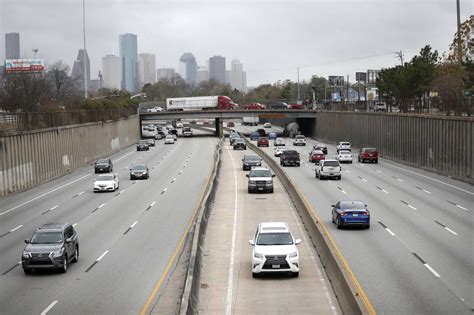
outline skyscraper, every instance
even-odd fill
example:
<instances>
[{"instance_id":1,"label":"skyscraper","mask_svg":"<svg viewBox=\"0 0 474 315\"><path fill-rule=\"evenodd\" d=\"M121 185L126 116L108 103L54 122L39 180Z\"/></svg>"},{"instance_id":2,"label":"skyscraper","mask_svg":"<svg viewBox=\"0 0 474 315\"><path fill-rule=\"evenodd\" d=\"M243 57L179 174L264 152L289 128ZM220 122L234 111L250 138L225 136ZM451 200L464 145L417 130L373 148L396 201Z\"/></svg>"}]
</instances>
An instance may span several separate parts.
<instances>
[{"instance_id":1,"label":"skyscraper","mask_svg":"<svg viewBox=\"0 0 474 315\"><path fill-rule=\"evenodd\" d=\"M160 68L158 69L157 70L157 81L164 79L170 80L177 75L174 68Z\"/></svg>"},{"instance_id":2,"label":"skyscraper","mask_svg":"<svg viewBox=\"0 0 474 315\"><path fill-rule=\"evenodd\" d=\"M139 86L140 88L144 86L145 84L150 83L152 84L156 82L156 65L155 56L154 54L146 53L142 53L140 54L139 55Z\"/></svg>"},{"instance_id":3,"label":"skyscraper","mask_svg":"<svg viewBox=\"0 0 474 315\"><path fill-rule=\"evenodd\" d=\"M119 90L121 89L122 73L122 66L121 57L114 55L108 55L102 58L102 60L103 88L115 89Z\"/></svg>"},{"instance_id":4,"label":"skyscraper","mask_svg":"<svg viewBox=\"0 0 474 315\"><path fill-rule=\"evenodd\" d=\"M231 61L230 80L230 84L232 88L232 89L236 89L242 92L246 91L246 87L244 83L244 76L243 67L242 63L238 60L235 59Z\"/></svg>"},{"instance_id":5,"label":"skyscraper","mask_svg":"<svg viewBox=\"0 0 474 315\"><path fill-rule=\"evenodd\" d=\"M122 63L122 84L121 82L122 89L132 93L138 90L138 63L137 40L137 35L128 33L126 34L119 35L119 47L120 55Z\"/></svg>"},{"instance_id":6,"label":"skyscraper","mask_svg":"<svg viewBox=\"0 0 474 315\"><path fill-rule=\"evenodd\" d=\"M209 59L209 77L210 81L212 79L224 84L226 83L226 66L225 61L226 63L225 57L219 56L214 56Z\"/></svg>"},{"instance_id":7,"label":"skyscraper","mask_svg":"<svg viewBox=\"0 0 474 315\"><path fill-rule=\"evenodd\" d=\"M209 73L206 66L198 66L197 68L196 83L198 84L204 81L208 81L209 79Z\"/></svg>"},{"instance_id":8,"label":"skyscraper","mask_svg":"<svg viewBox=\"0 0 474 315\"><path fill-rule=\"evenodd\" d=\"M19 33L6 33L5 36L5 59L19 59L20 57L20 37Z\"/></svg>"},{"instance_id":9,"label":"skyscraper","mask_svg":"<svg viewBox=\"0 0 474 315\"><path fill-rule=\"evenodd\" d=\"M85 61L84 58L84 51L83 49L79 49L78 55L75 61L74 62L71 74L72 77L76 79L76 83L79 89L83 91L84 89L84 61L86 64L86 77L88 84L90 80L90 62L87 51L85 53Z\"/></svg>"},{"instance_id":10,"label":"skyscraper","mask_svg":"<svg viewBox=\"0 0 474 315\"><path fill-rule=\"evenodd\" d=\"M187 52L182 55L179 61L179 73L182 78L189 84L192 85L196 84L197 69L197 65L196 60L193 54L189 52Z\"/></svg>"}]
</instances>

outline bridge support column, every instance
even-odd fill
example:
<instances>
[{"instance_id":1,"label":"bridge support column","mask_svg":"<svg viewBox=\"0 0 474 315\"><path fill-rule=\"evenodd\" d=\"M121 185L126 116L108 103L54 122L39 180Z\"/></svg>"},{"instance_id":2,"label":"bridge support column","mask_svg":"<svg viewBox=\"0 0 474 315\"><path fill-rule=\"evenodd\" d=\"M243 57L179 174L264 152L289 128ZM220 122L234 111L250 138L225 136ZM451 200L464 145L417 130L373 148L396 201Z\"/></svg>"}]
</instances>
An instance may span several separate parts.
<instances>
[{"instance_id":1,"label":"bridge support column","mask_svg":"<svg viewBox=\"0 0 474 315\"><path fill-rule=\"evenodd\" d=\"M222 122L220 118L215 118L215 135L220 138L221 136L222 138L223 134Z\"/></svg>"}]
</instances>

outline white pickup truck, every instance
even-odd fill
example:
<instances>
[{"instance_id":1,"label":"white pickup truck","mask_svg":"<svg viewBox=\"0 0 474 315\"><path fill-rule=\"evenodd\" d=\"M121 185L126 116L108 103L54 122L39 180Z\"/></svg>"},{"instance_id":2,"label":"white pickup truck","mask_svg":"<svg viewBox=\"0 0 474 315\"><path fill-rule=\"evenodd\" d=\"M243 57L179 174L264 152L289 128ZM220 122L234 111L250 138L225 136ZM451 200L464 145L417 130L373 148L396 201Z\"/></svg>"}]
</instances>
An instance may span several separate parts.
<instances>
[{"instance_id":1,"label":"white pickup truck","mask_svg":"<svg viewBox=\"0 0 474 315\"><path fill-rule=\"evenodd\" d=\"M337 153L339 153L339 151L344 150L351 151L351 143L349 142L339 142L339 143L336 148L337 148Z\"/></svg>"},{"instance_id":2,"label":"white pickup truck","mask_svg":"<svg viewBox=\"0 0 474 315\"><path fill-rule=\"evenodd\" d=\"M339 161L330 159L325 159L327 160L320 160L315 166L315 177L320 179L321 180L324 178L335 178L340 180L341 178L341 167Z\"/></svg>"},{"instance_id":3,"label":"white pickup truck","mask_svg":"<svg viewBox=\"0 0 474 315\"><path fill-rule=\"evenodd\" d=\"M163 110L163 108L159 106L155 106L155 107L147 109L147 112L162 112Z\"/></svg>"}]
</instances>

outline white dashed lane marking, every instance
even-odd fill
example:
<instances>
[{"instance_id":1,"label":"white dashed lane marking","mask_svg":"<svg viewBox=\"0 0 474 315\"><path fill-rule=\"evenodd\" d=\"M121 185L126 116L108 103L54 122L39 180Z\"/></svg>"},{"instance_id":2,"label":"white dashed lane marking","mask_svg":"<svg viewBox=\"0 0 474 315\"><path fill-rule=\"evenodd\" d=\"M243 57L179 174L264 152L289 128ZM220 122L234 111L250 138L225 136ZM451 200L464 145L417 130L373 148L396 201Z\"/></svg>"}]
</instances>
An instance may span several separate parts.
<instances>
[{"instance_id":1,"label":"white dashed lane marking","mask_svg":"<svg viewBox=\"0 0 474 315\"><path fill-rule=\"evenodd\" d=\"M44 315L45 315L59 302L56 300L54 301L39 314Z\"/></svg>"}]
</instances>

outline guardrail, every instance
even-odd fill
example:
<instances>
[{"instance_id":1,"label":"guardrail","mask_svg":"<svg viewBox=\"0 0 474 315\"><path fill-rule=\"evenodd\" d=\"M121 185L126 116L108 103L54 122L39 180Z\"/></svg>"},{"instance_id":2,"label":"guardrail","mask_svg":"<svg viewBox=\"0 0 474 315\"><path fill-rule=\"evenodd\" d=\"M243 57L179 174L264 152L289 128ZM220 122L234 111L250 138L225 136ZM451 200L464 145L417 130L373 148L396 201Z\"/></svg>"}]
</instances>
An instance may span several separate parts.
<instances>
[{"instance_id":1,"label":"guardrail","mask_svg":"<svg viewBox=\"0 0 474 315\"><path fill-rule=\"evenodd\" d=\"M321 219L314 211L304 195L300 190L272 158L259 148L253 144L247 139L245 139L249 148L259 154L278 177L289 194L296 208L304 226L307 231L313 245L316 249L330 281L341 308L344 314L376 314L375 310L337 246L324 225Z\"/></svg>"},{"instance_id":2,"label":"guardrail","mask_svg":"<svg viewBox=\"0 0 474 315\"><path fill-rule=\"evenodd\" d=\"M211 178L208 182L204 199L202 201L197 219L194 225L194 229L191 250L186 277L184 290L179 309L179 313L182 315L187 314L198 314L200 284L201 278L202 260L203 254L202 252L207 225L213 200L215 195L221 163L221 152L224 139L222 137L217 146L217 149L215 153L215 163L212 172Z\"/></svg>"}]
</instances>

